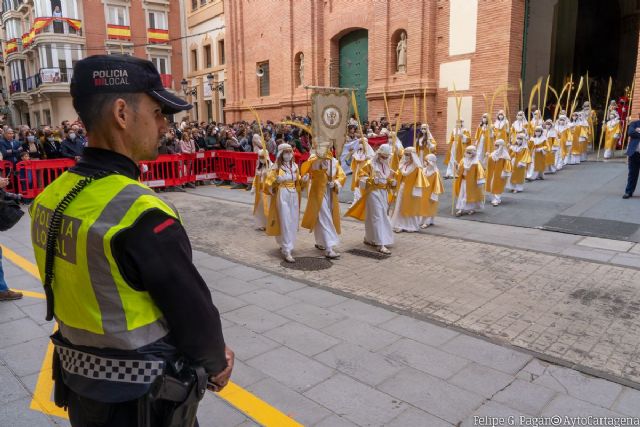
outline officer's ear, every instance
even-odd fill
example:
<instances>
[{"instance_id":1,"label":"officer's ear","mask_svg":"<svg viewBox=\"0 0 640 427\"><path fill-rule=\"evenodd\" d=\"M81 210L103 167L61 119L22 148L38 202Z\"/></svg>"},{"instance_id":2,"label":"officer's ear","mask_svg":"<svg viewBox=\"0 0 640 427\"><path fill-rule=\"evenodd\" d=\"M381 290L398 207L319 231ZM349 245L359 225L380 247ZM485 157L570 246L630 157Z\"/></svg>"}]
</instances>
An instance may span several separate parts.
<instances>
[{"instance_id":1,"label":"officer's ear","mask_svg":"<svg viewBox=\"0 0 640 427\"><path fill-rule=\"evenodd\" d=\"M127 127L128 109L126 100L118 97L112 105L112 116L116 123L119 128L124 129Z\"/></svg>"}]
</instances>

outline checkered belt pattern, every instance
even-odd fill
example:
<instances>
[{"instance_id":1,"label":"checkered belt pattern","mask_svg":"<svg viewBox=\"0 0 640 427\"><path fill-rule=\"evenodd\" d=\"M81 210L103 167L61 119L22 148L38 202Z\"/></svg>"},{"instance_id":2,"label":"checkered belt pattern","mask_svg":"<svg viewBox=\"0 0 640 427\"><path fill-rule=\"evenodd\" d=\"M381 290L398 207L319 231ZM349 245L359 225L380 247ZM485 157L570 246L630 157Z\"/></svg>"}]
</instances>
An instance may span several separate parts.
<instances>
[{"instance_id":1,"label":"checkered belt pattern","mask_svg":"<svg viewBox=\"0 0 640 427\"><path fill-rule=\"evenodd\" d=\"M155 378L163 374L164 361L130 360L114 359L101 357L91 354L66 347L56 346L56 349L60 358L62 368L70 374L79 375L91 379L125 383L144 384L149 384L153 382Z\"/></svg>"}]
</instances>

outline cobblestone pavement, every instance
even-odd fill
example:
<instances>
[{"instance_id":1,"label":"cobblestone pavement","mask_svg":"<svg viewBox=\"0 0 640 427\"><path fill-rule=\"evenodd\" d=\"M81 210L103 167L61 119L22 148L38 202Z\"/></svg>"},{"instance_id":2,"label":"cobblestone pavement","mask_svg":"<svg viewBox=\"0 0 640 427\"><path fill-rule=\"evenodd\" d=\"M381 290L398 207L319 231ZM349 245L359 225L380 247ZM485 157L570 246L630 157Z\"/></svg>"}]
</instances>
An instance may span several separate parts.
<instances>
[{"instance_id":1,"label":"cobblestone pavement","mask_svg":"<svg viewBox=\"0 0 640 427\"><path fill-rule=\"evenodd\" d=\"M208 189L202 188L199 195L184 193L167 194L182 213L195 246L199 249L297 279L421 318L430 319L490 338L495 342L532 351L545 359L636 386L640 383L639 340L640 270L567 257L421 233L398 235L392 258L380 261L344 253L347 249L362 248L363 225L344 220L341 250L344 256L328 270L304 272L283 268L275 240L253 230L250 207L245 204L204 196ZM313 246L313 235L301 229L298 236L296 256L322 256ZM229 199L246 200L246 192L226 190Z\"/></svg>"},{"instance_id":2,"label":"cobblestone pavement","mask_svg":"<svg viewBox=\"0 0 640 427\"><path fill-rule=\"evenodd\" d=\"M221 313L226 342L236 351L237 359L232 381L303 425L320 427L365 426L430 427L487 425L488 417L512 419L515 425L557 425L533 417L640 417L640 391L536 359L529 354L465 334L456 329L417 319L245 265L195 250L194 261L212 292L213 298ZM33 427L69 425L66 420L29 409L53 323L43 321L45 306L42 300L27 297L21 301L0 303L0 425ZM208 393L198 413L201 426L232 427L256 425L253 421L216 395ZM15 229L0 235L0 242L33 262L26 224L24 220ZM41 291L41 283L5 259L4 266L9 284L14 288ZM196 223L214 233L221 229L184 208L187 225ZM242 238L246 249L241 259L250 262L265 250L251 254L249 240L261 240L248 233ZM200 200L187 195L174 198L180 204ZM232 212L217 205L207 205L218 214ZM384 263L399 263L399 256ZM333 276L335 267L325 272Z\"/></svg>"}]
</instances>

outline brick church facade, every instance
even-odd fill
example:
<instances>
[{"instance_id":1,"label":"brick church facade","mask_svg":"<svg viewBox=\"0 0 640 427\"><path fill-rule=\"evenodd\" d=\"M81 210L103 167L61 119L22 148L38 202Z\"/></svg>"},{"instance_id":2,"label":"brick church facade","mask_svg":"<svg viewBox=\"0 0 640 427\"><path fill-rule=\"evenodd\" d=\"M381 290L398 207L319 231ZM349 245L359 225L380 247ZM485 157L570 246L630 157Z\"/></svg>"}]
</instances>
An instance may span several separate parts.
<instances>
[{"instance_id":1,"label":"brick church facade","mask_svg":"<svg viewBox=\"0 0 640 427\"><path fill-rule=\"evenodd\" d=\"M436 139L442 142L457 118L454 88L462 98L461 117L473 132L486 108L484 93L489 97L500 86L509 87L507 98L511 117L515 115L519 99L519 80L527 70L530 74L524 77L525 95L538 78L552 73L552 67L569 75L577 60L564 67L557 58L565 38L552 22L567 21L563 13L576 17L575 21L581 24L580 13L590 13L579 9L576 0L383 0L225 0L225 23L228 33L227 95L226 118L228 122L253 118L247 107L256 107L263 119L280 120L291 113L304 114L309 110L310 92L304 85L358 87L360 109L370 121L386 116L383 97L386 92L391 117L400 112L402 93L406 96L401 122L413 122L415 95L419 122L424 116L422 96L426 89L426 116ZM632 17L624 21L631 29L619 31L622 40L634 48L633 64L624 63L628 78L619 85L631 85L631 80L640 80L640 61L636 61L638 50L638 3L620 0L616 15ZM406 68L398 70L397 46L404 32L406 36ZM497 98L492 112L505 107L503 95ZM578 41L570 47L570 54L577 57L579 48ZM640 90L635 95L636 112L640 106ZM555 75L552 82L564 77Z\"/></svg>"}]
</instances>

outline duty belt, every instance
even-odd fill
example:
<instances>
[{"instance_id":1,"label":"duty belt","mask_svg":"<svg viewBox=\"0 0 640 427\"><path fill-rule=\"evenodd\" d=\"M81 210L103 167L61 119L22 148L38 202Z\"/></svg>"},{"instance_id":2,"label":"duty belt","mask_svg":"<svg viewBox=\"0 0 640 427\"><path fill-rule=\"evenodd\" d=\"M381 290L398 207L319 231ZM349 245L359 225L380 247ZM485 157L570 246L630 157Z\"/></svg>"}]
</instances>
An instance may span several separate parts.
<instances>
[{"instance_id":1,"label":"duty belt","mask_svg":"<svg viewBox=\"0 0 640 427\"><path fill-rule=\"evenodd\" d=\"M151 384L156 378L164 373L164 361L121 359L116 359L103 357L73 349L68 347L55 345L62 367L68 373L85 377L89 379L109 381L122 383L141 384Z\"/></svg>"}]
</instances>

